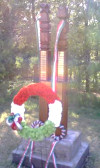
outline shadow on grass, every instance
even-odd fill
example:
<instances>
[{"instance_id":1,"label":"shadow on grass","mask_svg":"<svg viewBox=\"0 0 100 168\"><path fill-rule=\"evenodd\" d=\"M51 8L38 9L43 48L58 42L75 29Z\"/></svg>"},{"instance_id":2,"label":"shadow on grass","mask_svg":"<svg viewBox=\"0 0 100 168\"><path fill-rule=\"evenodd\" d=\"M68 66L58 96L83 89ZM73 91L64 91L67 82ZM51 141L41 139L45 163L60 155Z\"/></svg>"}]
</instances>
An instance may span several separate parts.
<instances>
[{"instance_id":1,"label":"shadow on grass","mask_svg":"<svg viewBox=\"0 0 100 168\"><path fill-rule=\"evenodd\" d=\"M6 122L6 118L9 116L10 112L10 106L11 102L9 103L7 101L7 104L5 106L3 105L2 104L3 108L1 106L0 111L0 131L1 129L0 134L0 168L17 168L17 166L16 165L12 163L12 151L21 143L22 139L18 134L17 132L12 130L9 126L7 126ZM38 108L38 99L36 96L35 98L31 98L27 101L25 105L26 109L25 116L27 124L29 125L34 121L38 119L38 113L39 115ZM9 106L7 105L9 104Z\"/></svg>"},{"instance_id":2,"label":"shadow on grass","mask_svg":"<svg viewBox=\"0 0 100 168\"><path fill-rule=\"evenodd\" d=\"M78 130L82 132L83 134L83 139L89 142L90 146L90 155L87 162L86 167L87 168L95 168L93 167L99 168L100 164L100 150L99 152L100 146L100 98L95 94L91 93L87 93L71 91L69 95L69 110L68 125L69 129ZM14 150L20 143L22 139L21 137L20 137L7 126L5 121L10 112L10 105L13 97L18 91L22 86L24 84L19 82L20 83L14 83L10 84L7 90L2 95L3 97L6 93L7 95L6 100L4 97L4 101L1 101L0 114L0 164L0 168L16 168L16 166L15 165L11 163L11 157L12 150ZM38 108L39 108L38 102L38 98L36 97L31 97L25 104L26 110L25 115L26 121L29 125L33 121L38 119L39 112ZM4 89L3 86L2 84L2 89ZM25 82L24 85L26 85Z\"/></svg>"},{"instance_id":3,"label":"shadow on grass","mask_svg":"<svg viewBox=\"0 0 100 168\"><path fill-rule=\"evenodd\" d=\"M100 95L95 93L90 93L82 92L78 92L74 90L71 90L68 94L69 102L69 106L84 107L99 108L100 108Z\"/></svg>"},{"instance_id":4,"label":"shadow on grass","mask_svg":"<svg viewBox=\"0 0 100 168\"><path fill-rule=\"evenodd\" d=\"M70 129L82 132L82 137L83 141L87 141L89 143L90 147L90 154L88 158L88 160L86 164L85 168L99 168L100 164L100 150L99 152L100 146L100 116L99 118L97 114L100 112L100 109L95 109L89 108L91 109L84 107L85 108L81 107L82 108L76 107L69 107L69 111L68 124L68 129Z\"/></svg>"},{"instance_id":5,"label":"shadow on grass","mask_svg":"<svg viewBox=\"0 0 100 168\"><path fill-rule=\"evenodd\" d=\"M12 160L11 157L12 150L18 146L21 141L21 138L6 125L6 119L10 112L11 111L5 108L0 115L0 168L14 168L14 167L11 160Z\"/></svg>"},{"instance_id":6,"label":"shadow on grass","mask_svg":"<svg viewBox=\"0 0 100 168\"><path fill-rule=\"evenodd\" d=\"M77 114L82 115L87 115L85 116L93 118L97 119L100 118L100 94L92 93L81 92L77 92L74 90L73 90L68 94L69 108L71 108L75 110L73 111Z\"/></svg>"}]
</instances>

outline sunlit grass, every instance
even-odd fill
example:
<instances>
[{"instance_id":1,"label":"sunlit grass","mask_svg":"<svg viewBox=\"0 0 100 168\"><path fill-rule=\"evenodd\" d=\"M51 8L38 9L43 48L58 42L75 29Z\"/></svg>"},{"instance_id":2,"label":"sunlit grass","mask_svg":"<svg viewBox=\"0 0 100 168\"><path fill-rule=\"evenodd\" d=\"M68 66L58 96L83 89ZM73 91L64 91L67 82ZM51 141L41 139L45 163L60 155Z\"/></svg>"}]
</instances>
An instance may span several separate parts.
<instances>
[{"instance_id":1,"label":"sunlit grass","mask_svg":"<svg viewBox=\"0 0 100 168\"><path fill-rule=\"evenodd\" d=\"M76 127L78 124L78 122L74 121L71 123L72 127Z\"/></svg>"},{"instance_id":2,"label":"sunlit grass","mask_svg":"<svg viewBox=\"0 0 100 168\"><path fill-rule=\"evenodd\" d=\"M29 99L25 104L25 110L26 108L25 116L25 120L28 125L32 125L30 124L39 118L39 102L37 97L32 97L30 98Z\"/></svg>"},{"instance_id":3,"label":"sunlit grass","mask_svg":"<svg viewBox=\"0 0 100 168\"><path fill-rule=\"evenodd\" d=\"M12 130L13 134L17 137L15 138L20 138L20 135L19 135L17 130Z\"/></svg>"},{"instance_id":4,"label":"sunlit grass","mask_svg":"<svg viewBox=\"0 0 100 168\"><path fill-rule=\"evenodd\" d=\"M1 114L0 117L0 123L4 122L8 116L9 115L5 112Z\"/></svg>"},{"instance_id":5,"label":"sunlit grass","mask_svg":"<svg viewBox=\"0 0 100 168\"><path fill-rule=\"evenodd\" d=\"M80 91L71 90L68 95L69 105L70 106L76 106L80 108L81 107L86 107L89 108L87 107L96 108L100 108L100 94L93 93L79 92Z\"/></svg>"},{"instance_id":6,"label":"sunlit grass","mask_svg":"<svg viewBox=\"0 0 100 168\"><path fill-rule=\"evenodd\" d=\"M68 118L68 129L71 130L77 130L81 132L82 132L82 136L84 137L84 140L88 141L90 145L90 152L92 155L90 159L91 159L91 166L88 160L88 164L89 163L86 168L95 168L93 167L99 168L100 162L100 152L99 150L100 146L99 141L100 143L100 126L99 122L100 118L100 103L100 99L99 94L95 94L87 93L89 94L79 93L75 93L70 95L69 102L70 102ZM1 128L0 135L0 152L2 155L0 159L0 166L2 166L2 168L7 167L12 168L16 168L16 166L15 165L11 163L11 159L5 163L5 161L11 153L20 143L22 139L21 138L18 134L17 131L14 131L6 125L6 118L9 116L10 112L10 100L18 91L21 87L30 83L30 81L26 82L20 81L12 83L9 83L10 85L9 89L7 93L9 98L9 103L6 98L6 100L3 106L2 102L1 105L0 112L1 110L0 120L0 130ZM31 97L25 104L25 120L28 126L34 121L38 119L39 119L39 102L37 97ZM1 159L5 157L5 160Z\"/></svg>"},{"instance_id":7,"label":"sunlit grass","mask_svg":"<svg viewBox=\"0 0 100 168\"><path fill-rule=\"evenodd\" d=\"M27 102L25 103L25 107L27 110L28 111L37 110L39 106L38 104L38 100L37 97L32 98L34 97L30 98L29 98Z\"/></svg>"},{"instance_id":8,"label":"sunlit grass","mask_svg":"<svg viewBox=\"0 0 100 168\"><path fill-rule=\"evenodd\" d=\"M88 143L89 142L93 141L92 140L91 136L87 136Z\"/></svg>"},{"instance_id":9,"label":"sunlit grass","mask_svg":"<svg viewBox=\"0 0 100 168\"><path fill-rule=\"evenodd\" d=\"M72 111L71 116L74 118L79 118L79 114L77 114L73 112Z\"/></svg>"}]
</instances>

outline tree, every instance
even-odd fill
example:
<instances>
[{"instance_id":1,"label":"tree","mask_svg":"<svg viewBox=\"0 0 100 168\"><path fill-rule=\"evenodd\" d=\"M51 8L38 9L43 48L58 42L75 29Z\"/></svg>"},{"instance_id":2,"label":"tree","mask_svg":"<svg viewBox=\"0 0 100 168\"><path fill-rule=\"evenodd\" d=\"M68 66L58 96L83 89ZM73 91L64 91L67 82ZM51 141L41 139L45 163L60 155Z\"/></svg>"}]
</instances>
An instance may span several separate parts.
<instances>
[{"instance_id":1,"label":"tree","mask_svg":"<svg viewBox=\"0 0 100 168\"><path fill-rule=\"evenodd\" d=\"M64 5L68 6L69 11L70 15L69 20L69 35L68 33L67 38L69 45L69 59L68 57L69 63L69 74L71 80L76 88L81 89L86 91L98 89L100 84L100 71L99 67L100 63L100 35L99 37L100 31L100 3L96 1L92 0L74 0L65 2L65 0L62 1L58 0L47 0L46 3L49 3L51 12L50 14L51 26L51 51L53 56L55 38L56 36L56 31L58 20L56 16L57 9L59 5ZM1 22L0 35L1 39L0 42L1 46L0 59L0 80L9 79L13 78L15 75L15 78L20 77L26 78L29 74L33 75L33 69L34 63L36 63L38 59L35 24L35 17L40 9L40 3L45 2L44 0L37 1L33 0L18 0L14 1L12 0L8 1L2 0L0 1L1 17Z\"/></svg>"},{"instance_id":2,"label":"tree","mask_svg":"<svg viewBox=\"0 0 100 168\"><path fill-rule=\"evenodd\" d=\"M76 80L76 83L79 88L80 89L84 88L84 84L85 86L85 90L88 91L93 87L91 79L93 78L93 73L91 76L88 70L90 66L93 61L96 62L96 50L98 45L99 47L100 36L96 37L97 31L98 33L100 29L96 27L99 25L99 21L97 19L96 15L99 13L99 10L97 10L97 3L93 1L80 1L80 2L77 0L78 1L73 1L72 5L72 9L70 17L70 23L69 42L69 67L71 68L70 64L71 65L75 67L78 70L73 72ZM100 57L100 52L97 52L98 57ZM96 11L95 8L95 4L96 6ZM74 72L76 72L76 74L75 74Z\"/></svg>"},{"instance_id":3,"label":"tree","mask_svg":"<svg viewBox=\"0 0 100 168\"><path fill-rule=\"evenodd\" d=\"M35 36L35 28L33 18L31 17L32 15L32 8L33 2L31 5L30 1L24 1L24 0L20 2L19 0L17 1L10 1L6 2L2 0L0 5L1 9L1 27L0 34L1 38L0 42L1 46L0 59L0 80L9 79L11 79L18 74L18 76L22 76L23 78L23 72L28 71L29 71L29 63L31 60L31 56L33 56L37 53L34 54L33 51L34 51L36 47L36 43L34 43L36 37ZM17 66L19 60L19 64L20 62L20 58L21 60L22 58L22 66L21 63L20 66L22 67ZM20 72L19 74L19 70L21 70ZM27 66L27 71L26 69Z\"/></svg>"},{"instance_id":4,"label":"tree","mask_svg":"<svg viewBox=\"0 0 100 168\"><path fill-rule=\"evenodd\" d=\"M11 22L10 16L11 18L11 12L10 8L9 3L5 2L6 1L2 1L0 2L0 6L1 14L0 12L1 18L1 22L0 37L1 37L0 40L0 45L1 43L0 48L0 81L4 80L5 79L11 79L14 74L13 75L14 65L15 59L13 55L12 48L11 33L12 29Z\"/></svg>"}]
</instances>

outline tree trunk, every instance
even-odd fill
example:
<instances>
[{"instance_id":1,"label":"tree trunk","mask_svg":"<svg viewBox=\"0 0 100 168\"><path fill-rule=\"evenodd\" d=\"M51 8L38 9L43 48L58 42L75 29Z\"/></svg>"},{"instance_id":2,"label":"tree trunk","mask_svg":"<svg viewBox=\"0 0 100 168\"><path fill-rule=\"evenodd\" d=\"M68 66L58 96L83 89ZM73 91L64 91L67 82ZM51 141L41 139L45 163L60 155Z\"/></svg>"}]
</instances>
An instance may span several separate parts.
<instances>
[{"instance_id":1,"label":"tree trunk","mask_svg":"<svg viewBox=\"0 0 100 168\"><path fill-rule=\"evenodd\" d=\"M85 60L86 66L85 64L86 68L85 71L86 85L86 92L89 92L90 88L90 78L87 68L89 66L90 60L90 52L88 48L85 52Z\"/></svg>"},{"instance_id":2,"label":"tree trunk","mask_svg":"<svg viewBox=\"0 0 100 168\"><path fill-rule=\"evenodd\" d=\"M34 21L35 23L35 4L34 6L35 0L31 0L32 6L32 18Z\"/></svg>"},{"instance_id":3,"label":"tree trunk","mask_svg":"<svg viewBox=\"0 0 100 168\"><path fill-rule=\"evenodd\" d=\"M89 74L87 68L90 62L90 51L88 43L88 37L87 39L88 35L88 19L89 21L88 16L89 4L89 0L86 0L86 8L85 21L85 77L86 83L85 88L86 92L89 92L90 88L90 81L89 77L90 79Z\"/></svg>"}]
</instances>

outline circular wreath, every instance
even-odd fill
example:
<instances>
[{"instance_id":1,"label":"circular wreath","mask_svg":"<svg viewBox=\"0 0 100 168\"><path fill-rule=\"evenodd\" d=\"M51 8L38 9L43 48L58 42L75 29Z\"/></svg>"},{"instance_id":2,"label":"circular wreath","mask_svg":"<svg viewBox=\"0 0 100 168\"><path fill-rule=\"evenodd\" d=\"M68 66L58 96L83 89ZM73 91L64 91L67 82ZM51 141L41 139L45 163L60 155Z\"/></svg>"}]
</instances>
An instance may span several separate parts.
<instances>
[{"instance_id":1,"label":"circular wreath","mask_svg":"<svg viewBox=\"0 0 100 168\"><path fill-rule=\"evenodd\" d=\"M48 86L42 83L38 83L36 84L31 84L24 87L20 89L18 93L14 96L13 101L11 104L11 114L7 119L6 121L9 126L14 130L18 130L19 135L20 135L25 138L29 138L36 141L41 140L42 140L46 137L48 137L54 133L56 129L56 127L59 127L60 125L62 114L62 104L59 97L57 96L55 92L53 92L51 88ZM39 122L31 127L27 126L24 119L24 114L25 110L24 106L24 102L26 102L30 96L39 96L45 99L48 104L49 111L48 114L48 120L43 123ZM62 137L65 131L63 128L62 135L61 135Z\"/></svg>"}]
</instances>

